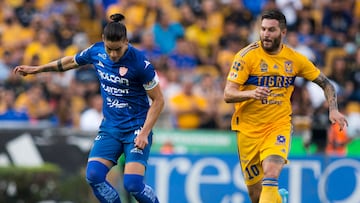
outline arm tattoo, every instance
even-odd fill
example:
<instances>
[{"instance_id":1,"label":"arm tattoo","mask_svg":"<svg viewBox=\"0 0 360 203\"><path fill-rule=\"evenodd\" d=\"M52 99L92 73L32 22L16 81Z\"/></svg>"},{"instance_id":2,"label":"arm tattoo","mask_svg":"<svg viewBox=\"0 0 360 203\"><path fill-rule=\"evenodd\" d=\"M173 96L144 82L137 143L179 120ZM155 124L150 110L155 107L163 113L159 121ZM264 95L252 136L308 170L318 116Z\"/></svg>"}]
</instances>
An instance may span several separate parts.
<instances>
[{"instance_id":1,"label":"arm tattoo","mask_svg":"<svg viewBox=\"0 0 360 203\"><path fill-rule=\"evenodd\" d=\"M58 61L57 59L57 67L59 72L64 72L65 70L63 68L62 63L60 58Z\"/></svg>"},{"instance_id":2,"label":"arm tattoo","mask_svg":"<svg viewBox=\"0 0 360 203\"><path fill-rule=\"evenodd\" d=\"M313 82L319 85L323 90L326 98L329 105L329 110L337 110L338 108L337 101L337 97L334 86L330 83L329 79L322 73L313 81Z\"/></svg>"}]
</instances>

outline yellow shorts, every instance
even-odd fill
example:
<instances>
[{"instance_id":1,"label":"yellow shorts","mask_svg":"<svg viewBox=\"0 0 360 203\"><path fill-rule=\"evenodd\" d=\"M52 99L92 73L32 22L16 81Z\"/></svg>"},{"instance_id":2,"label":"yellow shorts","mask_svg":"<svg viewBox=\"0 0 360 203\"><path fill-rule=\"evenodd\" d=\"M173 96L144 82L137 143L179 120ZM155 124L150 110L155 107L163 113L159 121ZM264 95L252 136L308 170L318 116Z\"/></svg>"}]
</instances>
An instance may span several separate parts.
<instances>
[{"instance_id":1,"label":"yellow shorts","mask_svg":"<svg viewBox=\"0 0 360 203\"><path fill-rule=\"evenodd\" d=\"M283 125L269 126L260 131L263 133L256 135L252 134L250 135L245 132L237 131L237 142L238 146L239 158L241 165L246 185L252 185L262 180L263 178L263 172L261 164L263 160L267 157L271 155L278 155L284 158L287 164L288 160L287 159L290 148L291 139L292 127L291 123ZM252 126L255 128L259 129L259 126Z\"/></svg>"}]
</instances>

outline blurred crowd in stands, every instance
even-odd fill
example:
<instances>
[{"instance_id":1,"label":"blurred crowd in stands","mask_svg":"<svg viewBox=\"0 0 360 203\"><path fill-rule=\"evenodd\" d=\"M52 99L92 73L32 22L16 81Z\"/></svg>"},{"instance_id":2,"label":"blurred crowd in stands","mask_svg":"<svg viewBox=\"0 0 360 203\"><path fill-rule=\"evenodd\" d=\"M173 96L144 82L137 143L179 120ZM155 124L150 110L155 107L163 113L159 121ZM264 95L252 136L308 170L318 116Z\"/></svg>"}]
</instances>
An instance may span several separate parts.
<instances>
[{"instance_id":1,"label":"blurred crowd in stands","mask_svg":"<svg viewBox=\"0 0 360 203\"><path fill-rule=\"evenodd\" d=\"M124 14L130 42L143 51L156 68L161 80L161 84L166 100L166 106L157 125L161 128L194 129L229 129L233 106L223 101L223 88L234 54L249 43L258 40L260 12L265 9L278 8L286 15L288 26L287 44L305 55L327 75L336 86L340 108L348 117L350 124L346 133L356 136L360 134L360 0L354 0L0 0L0 121L25 121L34 124L46 122L55 127L69 127L82 130L93 130L97 128L102 116L97 80L94 70L90 66L62 73L44 73L34 76L21 77L13 74L12 69L17 65L24 64L35 65L47 63L66 55L72 55L94 43L101 40L101 34L110 14L119 12ZM327 117L328 115L325 99L321 90L311 83L297 77L293 99L293 106L295 131L300 132L311 140L312 134L322 134L326 137L331 127Z\"/></svg>"}]
</instances>

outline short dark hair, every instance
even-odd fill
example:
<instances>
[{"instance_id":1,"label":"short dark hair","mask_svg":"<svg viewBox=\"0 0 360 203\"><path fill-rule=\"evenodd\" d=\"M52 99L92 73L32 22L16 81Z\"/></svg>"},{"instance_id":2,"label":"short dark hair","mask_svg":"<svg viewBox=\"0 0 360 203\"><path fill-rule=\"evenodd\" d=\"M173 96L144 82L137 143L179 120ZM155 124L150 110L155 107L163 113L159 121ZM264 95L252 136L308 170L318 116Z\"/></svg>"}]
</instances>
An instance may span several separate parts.
<instances>
[{"instance_id":1,"label":"short dark hair","mask_svg":"<svg viewBox=\"0 0 360 203\"><path fill-rule=\"evenodd\" d=\"M126 27L122 22L125 18L122 14L118 13L114 14L113 14L110 16L111 22L110 22L105 26L103 34L105 39L105 40L114 41L119 41L123 40L127 38L127 31Z\"/></svg>"},{"instance_id":2,"label":"short dark hair","mask_svg":"<svg viewBox=\"0 0 360 203\"><path fill-rule=\"evenodd\" d=\"M282 29L286 29L287 28L286 24L287 26L286 18L284 14L278 10L266 10L268 11L264 11L262 15L261 20L266 19L274 19L278 21L279 23L280 28Z\"/></svg>"}]
</instances>

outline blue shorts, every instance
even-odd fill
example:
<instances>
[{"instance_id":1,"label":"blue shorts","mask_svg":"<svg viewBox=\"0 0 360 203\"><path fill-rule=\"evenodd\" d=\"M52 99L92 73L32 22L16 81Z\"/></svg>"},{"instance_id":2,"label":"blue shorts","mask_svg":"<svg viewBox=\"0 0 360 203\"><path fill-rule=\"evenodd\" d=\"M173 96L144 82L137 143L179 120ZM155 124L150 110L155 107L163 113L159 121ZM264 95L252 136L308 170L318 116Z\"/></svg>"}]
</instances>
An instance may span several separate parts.
<instances>
[{"instance_id":1,"label":"blue shorts","mask_svg":"<svg viewBox=\"0 0 360 203\"><path fill-rule=\"evenodd\" d=\"M125 157L125 163L132 162L138 162L142 164L146 167L147 165L147 161L149 157L150 150L152 143L152 135L153 135L152 131L148 137L148 144L143 150L139 149L134 146L134 140L138 133L134 133L140 130L136 130L129 132L122 132L114 130L108 130L100 129L99 133L95 139L91 150L89 154L89 158L94 158L96 157L105 159L111 161L116 165L118 160L120 156L124 153Z\"/></svg>"}]
</instances>

